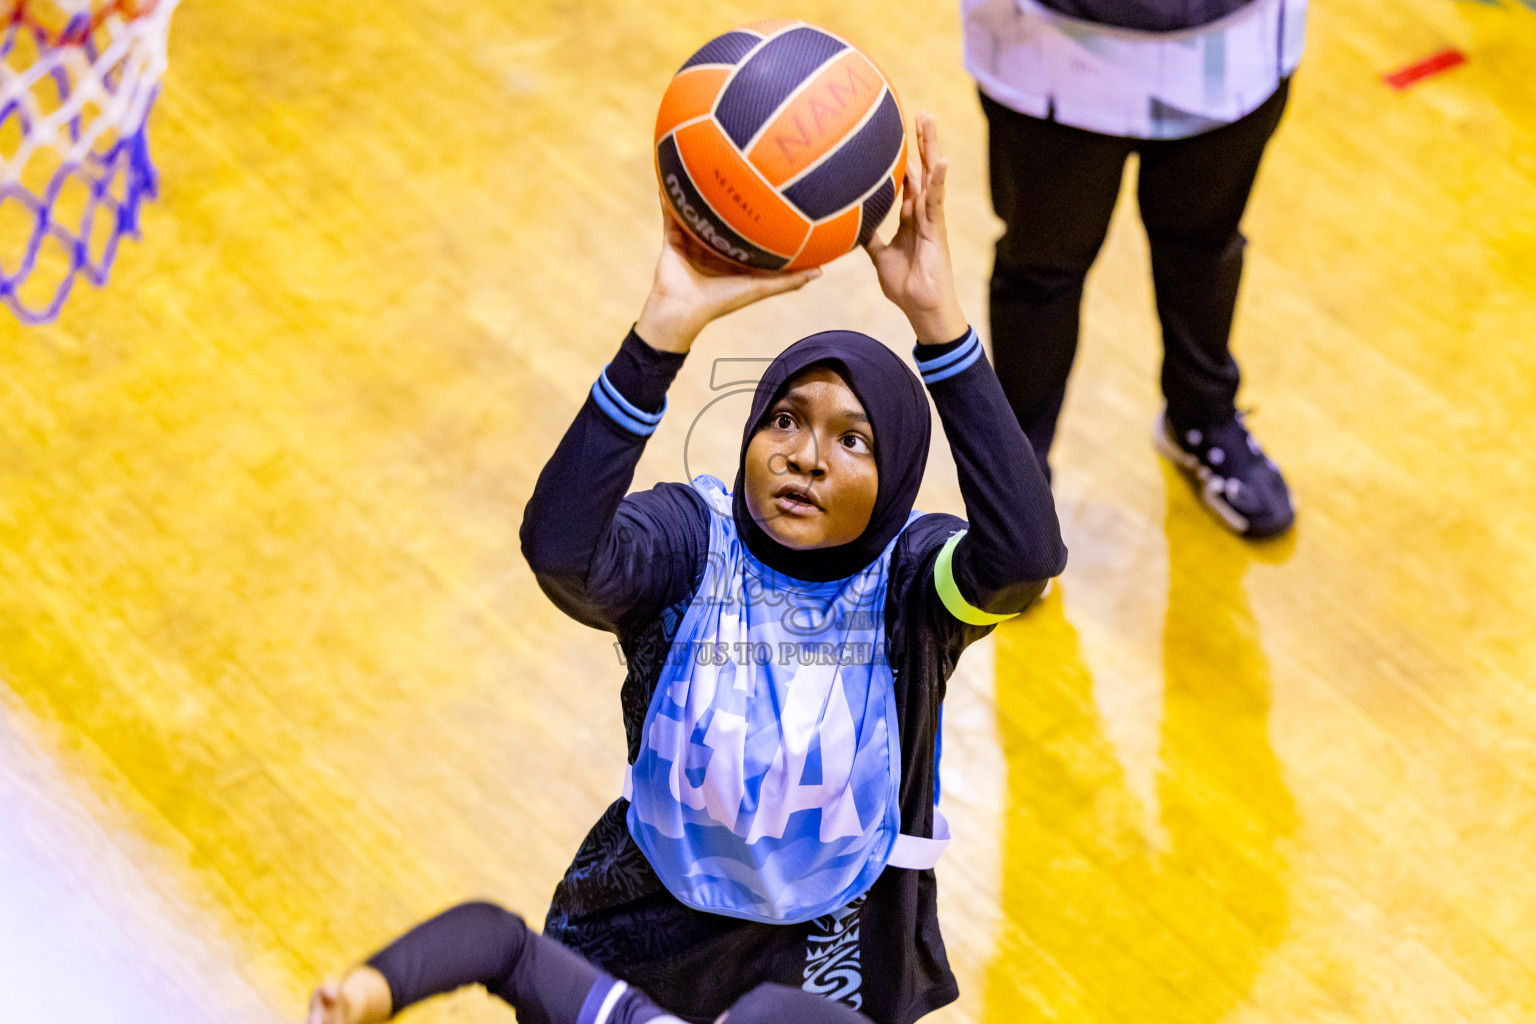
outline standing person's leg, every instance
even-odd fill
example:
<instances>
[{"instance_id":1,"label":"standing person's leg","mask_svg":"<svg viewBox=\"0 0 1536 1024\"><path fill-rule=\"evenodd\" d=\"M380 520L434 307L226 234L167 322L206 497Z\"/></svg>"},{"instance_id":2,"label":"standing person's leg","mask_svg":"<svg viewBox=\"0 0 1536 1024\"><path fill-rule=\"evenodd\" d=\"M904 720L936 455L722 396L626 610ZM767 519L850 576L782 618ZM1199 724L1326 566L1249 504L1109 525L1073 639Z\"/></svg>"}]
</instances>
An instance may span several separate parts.
<instances>
[{"instance_id":1,"label":"standing person's leg","mask_svg":"<svg viewBox=\"0 0 1536 1024\"><path fill-rule=\"evenodd\" d=\"M1143 143L1137 195L1150 244L1157 304L1164 340L1162 386L1168 407L1156 433L1159 451L1197 479L1204 503L1234 531L1255 539L1282 533L1294 522L1294 509L1284 478L1248 431L1234 404L1241 376L1228 348L1241 277L1245 241L1239 226L1266 147L1280 120L1290 89L1287 81L1261 106L1237 122L1188 139Z\"/></svg>"},{"instance_id":2,"label":"standing person's leg","mask_svg":"<svg viewBox=\"0 0 1536 1024\"><path fill-rule=\"evenodd\" d=\"M1131 140L1092 133L1015 112L982 95L982 105L989 122L989 164L993 207L1006 228L996 245L989 311L994 365L1012 409L1048 475L1047 459L1077 345L1084 280L1104 240L1119 189L1124 163L1134 144Z\"/></svg>"},{"instance_id":3,"label":"standing person's leg","mask_svg":"<svg viewBox=\"0 0 1536 1024\"><path fill-rule=\"evenodd\" d=\"M1236 122L1188 139L1143 143L1137 195L1148 236L1159 317L1163 326L1165 354L1161 379L1170 419L1178 427L1198 427L1232 417L1240 374L1228 348L1242 271L1246 241L1239 228L1266 146L1278 125L1289 92L1287 83L1256 110Z\"/></svg>"}]
</instances>

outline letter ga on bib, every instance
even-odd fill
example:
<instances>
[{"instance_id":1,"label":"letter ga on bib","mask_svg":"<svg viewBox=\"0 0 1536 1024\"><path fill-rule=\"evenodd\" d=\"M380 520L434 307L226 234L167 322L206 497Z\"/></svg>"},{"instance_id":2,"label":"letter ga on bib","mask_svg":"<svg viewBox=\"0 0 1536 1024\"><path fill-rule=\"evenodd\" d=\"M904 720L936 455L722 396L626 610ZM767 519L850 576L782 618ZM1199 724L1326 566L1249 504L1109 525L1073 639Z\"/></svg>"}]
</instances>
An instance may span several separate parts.
<instances>
[{"instance_id":1,"label":"letter ga on bib","mask_svg":"<svg viewBox=\"0 0 1536 1024\"><path fill-rule=\"evenodd\" d=\"M733 525L730 496L716 478L700 477L693 484L712 508L709 554L703 580L681 623L643 724L641 751L628 777L628 829L663 883L682 903L699 910L768 923L796 923L831 913L867 890L886 866L931 867L948 836L935 813L936 841L900 836L900 756L892 676L886 653L884 611L894 539L877 560L854 576L821 584L795 580L774 571L747 552Z\"/></svg>"}]
</instances>

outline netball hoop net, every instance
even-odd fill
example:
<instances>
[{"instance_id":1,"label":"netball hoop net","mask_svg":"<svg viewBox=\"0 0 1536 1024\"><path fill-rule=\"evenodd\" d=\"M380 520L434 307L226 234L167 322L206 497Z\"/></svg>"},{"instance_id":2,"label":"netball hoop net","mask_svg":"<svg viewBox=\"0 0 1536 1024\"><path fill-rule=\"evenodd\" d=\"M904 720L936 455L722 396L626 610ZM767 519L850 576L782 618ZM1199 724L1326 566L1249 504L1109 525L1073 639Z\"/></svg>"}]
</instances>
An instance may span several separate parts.
<instances>
[{"instance_id":1,"label":"netball hoop net","mask_svg":"<svg viewBox=\"0 0 1536 1024\"><path fill-rule=\"evenodd\" d=\"M56 319L78 275L103 286L123 235L138 237L140 204L157 195L157 173L148 153L145 125L165 68L169 22L178 0L0 0L4 28L0 43L0 297L23 324L41 324Z\"/></svg>"}]
</instances>

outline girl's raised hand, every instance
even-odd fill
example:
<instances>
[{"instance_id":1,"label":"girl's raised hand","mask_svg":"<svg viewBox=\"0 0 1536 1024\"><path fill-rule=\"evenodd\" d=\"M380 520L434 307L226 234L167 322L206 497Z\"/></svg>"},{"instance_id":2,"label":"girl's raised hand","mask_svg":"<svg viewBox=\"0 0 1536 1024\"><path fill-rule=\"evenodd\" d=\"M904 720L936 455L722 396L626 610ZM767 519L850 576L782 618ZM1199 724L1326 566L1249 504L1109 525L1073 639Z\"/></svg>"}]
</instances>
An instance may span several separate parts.
<instances>
[{"instance_id":1,"label":"girl's raised hand","mask_svg":"<svg viewBox=\"0 0 1536 1024\"><path fill-rule=\"evenodd\" d=\"M883 293L906 314L920 344L939 344L960 338L969 325L955 293L944 214L944 186L948 163L940 152L935 122L931 114L922 112L916 122L920 170L909 167L904 184L898 229L887 243L873 233L865 246L875 267Z\"/></svg>"},{"instance_id":2,"label":"girl's raised hand","mask_svg":"<svg viewBox=\"0 0 1536 1024\"><path fill-rule=\"evenodd\" d=\"M819 268L786 274L748 271L719 257L688 235L664 206L664 236L651 290L636 326L636 332L652 349L686 353L702 328L715 319L763 299L800 288L821 275Z\"/></svg>"}]
</instances>

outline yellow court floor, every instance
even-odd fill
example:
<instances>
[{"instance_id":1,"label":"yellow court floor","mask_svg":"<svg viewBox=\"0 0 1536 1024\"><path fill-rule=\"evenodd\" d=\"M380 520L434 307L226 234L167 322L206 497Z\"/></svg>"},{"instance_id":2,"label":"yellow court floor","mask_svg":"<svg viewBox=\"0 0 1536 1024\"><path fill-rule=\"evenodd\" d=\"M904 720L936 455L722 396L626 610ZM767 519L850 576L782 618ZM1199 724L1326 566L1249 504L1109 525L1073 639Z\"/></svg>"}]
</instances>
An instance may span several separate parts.
<instances>
[{"instance_id":1,"label":"yellow court floor","mask_svg":"<svg viewBox=\"0 0 1536 1024\"><path fill-rule=\"evenodd\" d=\"M624 752L611 639L564 619L536 589L515 537L536 473L644 299L659 233L649 145L654 107L675 66L709 36L765 14L796 14L848 35L877 56L912 112L934 110L952 160L949 216L963 302L980 323L995 224L987 202L982 116L961 64L957 4L589 2L184 2L173 21L170 68L151 128L164 189L104 290L78 289L56 326L0 325L0 1022L297 1020L310 984L452 900L489 896L538 919L579 838L618 789ZM1313 1L1308 53L1249 213L1250 256L1236 337L1254 429L1286 471L1302 509L1292 538L1251 546L1222 533L1150 448L1159 348L1144 241L1129 190L1089 287L1083 344L1054 463L1071 564L1051 597L965 656L946 710L945 801L959 837L939 869L942 921L963 994L938 1022L1368 1022L1518 1024L1536 1014L1536 90L1536 14L1521 0ZM858 253L809 288L709 328L681 376L636 484L730 469L740 412L713 407L714 358L763 358L802 334L840 325L911 344ZM510 1021L486 996L464 994L412 1012L416 1021ZM1450 46L1469 62L1399 93L1381 76ZM940 440L919 508L960 511L952 466Z\"/></svg>"}]
</instances>

